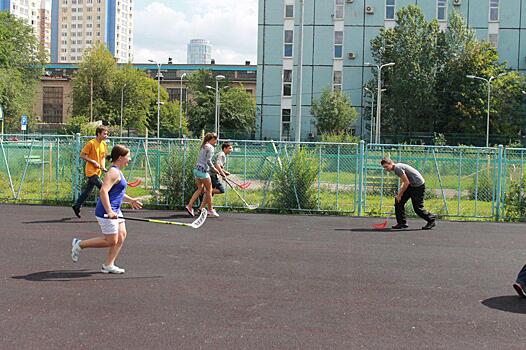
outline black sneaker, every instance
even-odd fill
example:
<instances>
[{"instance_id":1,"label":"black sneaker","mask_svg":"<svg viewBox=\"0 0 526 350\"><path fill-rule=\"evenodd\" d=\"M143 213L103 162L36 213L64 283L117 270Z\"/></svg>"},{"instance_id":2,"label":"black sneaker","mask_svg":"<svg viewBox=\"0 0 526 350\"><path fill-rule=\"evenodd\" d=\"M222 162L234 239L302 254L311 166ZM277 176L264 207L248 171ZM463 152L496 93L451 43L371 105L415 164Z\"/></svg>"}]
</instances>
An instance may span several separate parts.
<instances>
[{"instance_id":1,"label":"black sneaker","mask_svg":"<svg viewBox=\"0 0 526 350\"><path fill-rule=\"evenodd\" d=\"M80 208L74 205L73 204L72 208L75 214L78 218L81 218L80 212Z\"/></svg>"},{"instance_id":2,"label":"black sneaker","mask_svg":"<svg viewBox=\"0 0 526 350\"><path fill-rule=\"evenodd\" d=\"M435 221L434 219L433 221L429 221L426 225L422 227L422 230L429 230L436 226Z\"/></svg>"},{"instance_id":3,"label":"black sneaker","mask_svg":"<svg viewBox=\"0 0 526 350\"><path fill-rule=\"evenodd\" d=\"M526 297L526 293L524 289L524 288L521 283L517 282L513 284L513 287L518 295L521 297Z\"/></svg>"},{"instance_id":4,"label":"black sneaker","mask_svg":"<svg viewBox=\"0 0 526 350\"><path fill-rule=\"evenodd\" d=\"M395 224L397 225L393 225L392 228L393 229L401 229L408 228L408 225L406 224Z\"/></svg>"}]
</instances>

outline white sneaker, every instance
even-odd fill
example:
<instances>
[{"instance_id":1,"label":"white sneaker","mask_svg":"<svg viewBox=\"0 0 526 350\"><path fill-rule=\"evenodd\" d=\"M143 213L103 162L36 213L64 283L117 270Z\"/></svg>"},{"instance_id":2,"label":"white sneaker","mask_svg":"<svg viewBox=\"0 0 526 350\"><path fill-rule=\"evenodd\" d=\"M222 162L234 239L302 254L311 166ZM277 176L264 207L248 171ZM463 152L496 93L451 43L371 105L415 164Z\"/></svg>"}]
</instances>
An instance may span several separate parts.
<instances>
[{"instance_id":1,"label":"white sneaker","mask_svg":"<svg viewBox=\"0 0 526 350\"><path fill-rule=\"evenodd\" d=\"M211 209L213 210L208 210L208 217L215 217L215 218L219 217L219 215L216 211L215 209Z\"/></svg>"},{"instance_id":2,"label":"white sneaker","mask_svg":"<svg viewBox=\"0 0 526 350\"><path fill-rule=\"evenodd\" d=\"M107 266L104 264L103 263L101 270L102 273L111 274L121 274L125 273L125 269L118 267L115 265Z\"/></svg>"},{"instance_id":3,"label":"white sneaker","mask_svg":"<svg viewBox=\"0 0 526 350\"><path fill-rule=\"evenodd\" d=\"M74 238L72 241L71 256L71 258L73 262L77 262L79 259L79 254L81 250L80 244L81 240L77 238Z\"/></svg>"}]
</instances>

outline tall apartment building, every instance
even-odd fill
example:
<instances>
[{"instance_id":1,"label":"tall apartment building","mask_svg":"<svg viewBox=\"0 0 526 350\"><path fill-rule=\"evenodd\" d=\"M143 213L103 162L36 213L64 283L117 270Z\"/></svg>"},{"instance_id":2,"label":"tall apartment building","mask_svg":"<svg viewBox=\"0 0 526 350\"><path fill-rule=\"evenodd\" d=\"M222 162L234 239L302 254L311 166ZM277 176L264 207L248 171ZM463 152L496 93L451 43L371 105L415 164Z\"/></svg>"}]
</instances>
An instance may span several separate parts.
<instances>
[{"instance_id":1,"label":"tall apartment building","mask_svg":"<svg viewBox=\"0 0 526 350\"><path fill-rule=\"evenodd\" d=\"M489 40L497 47L502 61L506 61L512 69L526 72L526 0L302 0L259 0L257 96L257 137L295 141L295 133L300 129L303 140L317 132L310 110L313 98L318 98L323 90L328 87L334 90L341 90L350 96L353 106L363 115L363 87L373 76L370 68L363 63L374 61L371 55L370 41L379 34L380 27L394 27L396 11L413 3L420 6L428 20L437 18L442 28L446 28L448 16L452 11L459 11L480 40ZM356 126L358 133L366 133L361 126L368 117L362 115ZM298 129L298 102L301 98L301 116ZM302 14L301 5L303 1L303 32L300 27ZM296 82L301 78L301 88Z\"/></svg>"},{"instance_id":2,"label":"tall apartment building","mask_svg":"<svg viewBox=\"0 0 526 350\"><path fill-rule=\"evenodd\" d=\"M81 61L85 50L100 42L105 43L118 62L123 63L131 62L133 58L133 0L52 0L52 24L51 57L52 62L59 63L71 62L73 63Z\"/></svg>"},{"instance_id":3,"label":"tall apartment building","mask_svg":"<svg viewBox=\"0 0 526 350\"><path fill-rule=\"evenodd\" d=\"M49 55L50 51L51 35L51 0L0 0L0 11L8 11L15 16L26 21L30 25L31 25L35 34L41 45Z\"/></svg>"},{"instance_id":4,"label":"tall apartment building","mask_svg":"<svg viewBox=\"0 0 526 350\"><path fill-rule=\"evenodd\" d=\"M187 64L209 64L211 60L212 48L208 40L200 39L192 39L187 46Z\"/></svg>"}]
</instances>

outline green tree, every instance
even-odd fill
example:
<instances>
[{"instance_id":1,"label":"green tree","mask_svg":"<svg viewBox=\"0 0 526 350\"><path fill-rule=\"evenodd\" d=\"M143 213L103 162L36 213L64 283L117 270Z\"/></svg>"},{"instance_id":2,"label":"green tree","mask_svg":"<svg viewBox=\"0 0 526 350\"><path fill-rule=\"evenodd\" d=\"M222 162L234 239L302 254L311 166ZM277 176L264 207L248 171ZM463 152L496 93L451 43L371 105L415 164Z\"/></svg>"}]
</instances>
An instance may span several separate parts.
<instances>
[{"instance_id":1,"label":"green tree","mask_svg":"<svg viewBox=\"0 0 526 350\"><path fill-rule=\"evenodd\" d=\"M220 95L220 134L227 137L232 136L233 131L244 136L249 133L255 131L255 112L256 110L255 101L251 94L246 92L242 86L236 87L228 87L228 81L224 80L219 83ZM214 130L215 120L215 108L216 104L215 89L215 79L209 71L199 71L189 76L187 87L192 98L188 108L188 120L189 128L197 134L202 130ZM213 87L214 89L209 89L205 86Z\"/></svg>"},{"instance_id":2,"label":"green tree","mask_svg":"<svg viewBox=\"0 0 526 350\"><path fill-rule=\"evenodd\" d=\"M499 62L497 50L490 43L477 41L473 30L469 29L461 15L456 10L450 14L447 30L440 31L436 20L427 22L419 6L411 5L398 11L396 26L391 29L382 28L378 36L371 41L372 54L377 63L395 62L396 66L382 70L383 84L388 90L382 95L382 132L395 134L403 132L437 132L445 134L462 132L466 134L482 136L485 132L487 109L487 86L481 82L468 79L465 75L474 75L484 77L496 76L506 70L506 64ZM525 87L525 78L514 72L492 82L491 133L517 136L522 128L524 111L520 90ZM376 90L376 73L367 86Z\"/></svg>"},{"instance_id":3,"label":"green tree","mask_svg":"<svg viewBox=\"0 0 526 350\"><path fill-rule=\"evenodd\" d=\"M312 113L316 120L318 131L324 134L346 134L350 132L352 126L357 118L357 112L352 106L350 101L347 95L340 91L332 91L328 89L325 89L319 99L314 99L312 103Z\"/></svg>"},{"instance_id":4,"label":"green tree","mask_svg":"<svg viewBox=\"0 0 526 350\"><path fill-rule=\"evenodd\" d=\"M411 5L398 11L395 28L382 28L379 35L371 41L372 54L376 62L384 63L395 62L395 66L381 70L387 91L382 94L382 131L393 133L401 131L427 131L436 117L437 97L434 92L435 79L442 60L437 50L439 30L438 21L427 22L419 6ZM369 83L370 89L376 89L376 69L374 69L374 78Z\"/></svg>"},{"instance_id":5,"label":"green tree","mask_svg":"<svg viewBox=\"0 0 526 350\"><path fill-rule=\"evenodd\" d=\"M26 114L31 116L33 99L35 91L36 80L42 73L42 67L47 58L30 26L23 21L16 18L7 12L0 12L0 104L3 107L5 115L5 122L7 129L13 130L18 128L21 114ZM29 121L31 124L31 117Z\"/></svg>"},{"instance_id":6,"label":"green tree","mask_svg":"<svg viewBox=\"0 0 526 350\"><path fill-rule=\"evenodd\" d=\"M160 132L163 137L179 137L179 124L181 111L179 101L175 101L171 102L167 102L161 106L161 117ZM183 109L181 122L182 126L182 134L184 135L188 134L187 121L184 114L184 110Z\"/></svg>"},{"instance_id":7,"label":"green tree","mask_svg":"<svg viewBox=\"0 0 526 350\"><path fill-rule=\"evenodd\" d=\"M98 44L86 52L77 72L73 84L73 116L86 116L91 120L91 112L94 120L102 120L104 124L120 126L121 96L123 99L123 127L136 129L140 134L144 133L146 128L157 130L157 82L149 77L146 73L134 68L130 65L119 66L104 44ZM168 92L161 86L161 102L165 103L168 99ZM92 88L93 90L93 112L91 106ZM161 113L161 125L163 122L163 113Z\"/></svg>"},{"instance_id":8,"label":"green tree","mask_svg":"<svg viewBox=\"0 0 526 350\"><path fill-rule=\"evenodd\" d=\"M114 88L115 78L117 70L117 65L112 55L103 43L98 43L84 53L83 59L75 76L73 83L73 115L82 115L87 116L95 120L102 120L106 122L110 114L115 114L115 111L111 112L112 107L107 98L112 95Z\"/></svg>"}]
</instances>

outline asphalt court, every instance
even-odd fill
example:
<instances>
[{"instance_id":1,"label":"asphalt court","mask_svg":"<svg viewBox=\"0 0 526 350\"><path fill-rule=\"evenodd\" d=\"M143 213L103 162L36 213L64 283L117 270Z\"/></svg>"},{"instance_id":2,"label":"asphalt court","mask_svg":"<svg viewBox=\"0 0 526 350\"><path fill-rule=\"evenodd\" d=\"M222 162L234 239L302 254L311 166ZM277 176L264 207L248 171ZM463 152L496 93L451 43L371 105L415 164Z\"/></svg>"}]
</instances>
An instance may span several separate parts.
<instances>
[{"instance_id":1,"label":"asphalt court","mask_svg":"<svg viewBox=\"0 0 526 350\"><path fill-rule=\"evenodd\" d=\"M72 263L69 253L72 237L89 238L100 233L92 208L83 208L82 219L74 218L71 208L21 205L0 205L0 274L2 281L0 292L0 349L355 349L524 349L526 301L517 297L511 286L519 270L526 262L526 236L524 224L482 222L439 222L433 231L422 231L423 220L409 220L410 229L402 231L374 231L371 225L384 219L334 216L281 215L250 213L221 213L219 219L208 219L201 229L127 221L128 236L117 264L127 269L124 275L105 275L99 272L105 253L104 249L82 250L79 263ZM133 212L134 216L167 220L192 221L182 212L144 210Z\"/></svg>"}]
</instances>

